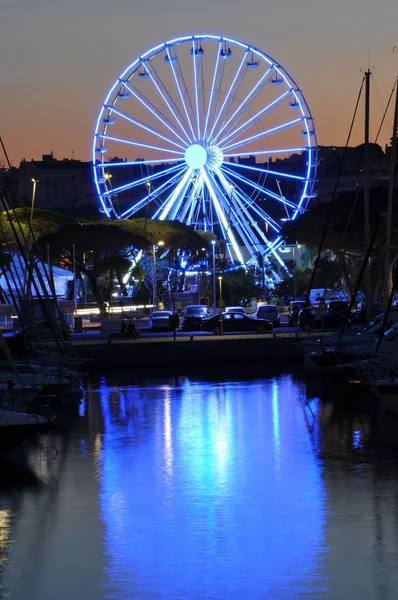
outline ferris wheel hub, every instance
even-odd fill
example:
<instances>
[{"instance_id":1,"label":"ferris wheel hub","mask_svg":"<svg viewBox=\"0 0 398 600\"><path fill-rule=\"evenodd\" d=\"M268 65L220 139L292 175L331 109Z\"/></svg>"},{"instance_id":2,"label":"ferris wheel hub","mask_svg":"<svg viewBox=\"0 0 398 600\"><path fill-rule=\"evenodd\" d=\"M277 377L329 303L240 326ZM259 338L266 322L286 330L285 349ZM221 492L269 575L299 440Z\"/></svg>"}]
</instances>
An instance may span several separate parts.
<instances>
[{"instance_id":1,"label":"ferris wheel hub","mask_svg":"<svg viewBox=\"0 0 398 600\"><path fill-rule=\"evenodd\" d=\"M199 169L205 166L208 159L208 155L206 149L200 144L195 143L190 145L187 149L185 153L185 160L188 166L189 167L195 169Z\"/></svg>"},{"instance_id":2,"label":"ferris wheel hub","mask_svg":"<svg viewBox=\"0 0 398 600\"><path fill-rule=\"evenodd\" d=\"M205 166L211 169L221 166L223 159L223 154L220 148L216 146L204 146L198 143L192 143L187 149L184 156L186 164L191 168L195 169L199 169Z\"/></svg>"}]
</instances>

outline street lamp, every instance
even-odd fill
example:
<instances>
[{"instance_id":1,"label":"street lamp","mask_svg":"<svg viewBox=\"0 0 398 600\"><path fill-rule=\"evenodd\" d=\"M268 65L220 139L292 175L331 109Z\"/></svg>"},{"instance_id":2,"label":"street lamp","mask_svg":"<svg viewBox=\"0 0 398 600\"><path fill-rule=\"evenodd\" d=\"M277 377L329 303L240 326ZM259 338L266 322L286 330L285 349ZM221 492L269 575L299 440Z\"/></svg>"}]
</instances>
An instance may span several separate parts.
<instances>
[{"instance_id":1,"label":"street lamp","mask_svg":"<svg viewBox=\"0 0 398 600\"><path fill-rule=\"evenodd\" d=\"M164 242L160 240L157 244L153 244L153 304L152 311L157 308L157 290L156 271L156 248L159 247L164 246Z\"/></svg>"},{"instance_id":2,"label":"street lamp","mask_svg":"<svg viewBox=\"0 0 398 600\"><path fill-rule=\"evenodd\" d=\"M221 336L223 333L223 321L222 302L222 281L223 277L222 276L218 276L220 292L219 304L220 312L220 320Z\"/></svg>"},{"instance_id":3,"label":"street lamp","mask_svg":"<svg viewBox=\"0 0 398 600\"><path fill-rule=\"evenodd\" d=\"M149 206L151 191L151 182L147 180L146 185L148 192L147 202L146 206L145 219L145 231L147 228L147 222L148 216Z\"/></svg>"},{"instance_id":4,"label":"street lamp","mask_svg":"<svg viewBox=\"0 0 398 600\"><path fill-rule=\"evenodd\" d=\"M216 240L212 239L211 242L213 249L213 256L212 254L213 262L213 315L217 314L216 313L216 271L215 252Z\"/></svg>"},{"instance_id":5,"label":"street lamp","mask_svg":"<svg viewBox=\"0 0 398 600\"><path fill-rule=\"evenodd\" d=\"M32 224L33 216L34 205L35 201L36 189L37 184L39 181L38 179L32 178L33 185L32 194L31 204L30 217L30 225Z\"/></svg>"}]
</instances>

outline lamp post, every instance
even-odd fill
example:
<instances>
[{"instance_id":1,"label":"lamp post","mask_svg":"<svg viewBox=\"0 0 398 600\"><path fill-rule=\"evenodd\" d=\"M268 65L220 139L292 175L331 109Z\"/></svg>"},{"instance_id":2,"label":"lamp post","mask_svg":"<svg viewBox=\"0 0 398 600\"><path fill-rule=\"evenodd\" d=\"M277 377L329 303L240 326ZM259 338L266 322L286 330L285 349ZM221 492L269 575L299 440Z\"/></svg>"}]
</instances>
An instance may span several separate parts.
<instances>
[{"instance_id":1,"label":"lamp post","mask_svg":"<svg viewBox=\"0 0 398 600\"><path fill-rule=\"evenodd\" d=\"M36 192L36 188L37 184L39 181L38 179L32 178L33 185L32 194L31 204L30 217L30 225L32 224L34 207Z\"/></svg>"},{"instance_id":2,"label":"lamp post","mask_svg":"<svg viewBox=\"0 0 398 600\"><path fill-rule=\"evenodd\" d=\"M76 259L75 248L75 244L73 244L72 247L72 252L73 272L73 283L74 303L74 313L76 317L77 309L77 287L76 266Z\"/></svg>"},{"instance_id":3,"label":"lamp post","mask_svg":"<svg viewBox=\"0 0 398 600\"><path fill-rule=\"evenodd\" d=\"M211 240L211 242L213 249L212 260L213 258L213 315L217 314L216 313L216 271L215 252L216 240Z\"/></svg>"},{"instance_id":4,"label":"lamp post","mask_svg":"<svg viewBox=\"0 0 398 600\"><path fill-rule=\"evenodd\" d=\"M146 207L145 216L145 231L147 228L147 224L148 216L149 206L151 191L151 183L150 181L146 182L146 183L148 194Z\"/></svg>"},{"instance_id":5,"label":"lamp post","mask_svg":"<svg viewBox=\"0 0 398 600\"><path fill-rule=\"evenodd\" d=\"M153 302L152 311L157 308L157 291L156 270L156 248L164 245L164 241L160 241L156 244L153 244Z\"/></svg>"},{"instance_id":6,"label":"lamp post","mask_svg":"<svg viewBox=\"0 0 398 600\"><path fill-rule=\"evenodd\" d=\"M222 281L223 277L221 276L218 277L219 283L219 293L220 297L219 298L220 318L221 336L223 333L223 321L222 302Z\"/></svg>"}]
</instances>

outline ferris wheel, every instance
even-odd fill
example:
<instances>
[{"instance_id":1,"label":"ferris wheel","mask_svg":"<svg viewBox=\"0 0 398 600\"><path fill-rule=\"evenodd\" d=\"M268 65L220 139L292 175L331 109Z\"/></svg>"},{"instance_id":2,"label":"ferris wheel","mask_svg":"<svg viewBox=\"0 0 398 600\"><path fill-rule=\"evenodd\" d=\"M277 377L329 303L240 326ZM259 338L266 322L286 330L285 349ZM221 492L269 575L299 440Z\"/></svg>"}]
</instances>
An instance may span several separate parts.
<instances>
[{"instance_id":1,"label":"ferris wheel","mask_svg":"<svg viewBox=\"0 0 398 600\"><path fill-rule=\"evenodd\" d=\"M282 251L281 222L296 219L306 208L313 195L317 164L317 142L312 116L302 92L284 68L269 56L251 45L229 38L210 35L191 35L163 43L142 54L120 75L110 90L100 111L95 130L93 149L93 171L101 209L106 216L125 219L138 216L162 220L179 220L197 229L214 232L224 245L231 267L258 264L260 255L267 266L267 279L277 281L285 268Z\"/></svg>"}]
</instances>

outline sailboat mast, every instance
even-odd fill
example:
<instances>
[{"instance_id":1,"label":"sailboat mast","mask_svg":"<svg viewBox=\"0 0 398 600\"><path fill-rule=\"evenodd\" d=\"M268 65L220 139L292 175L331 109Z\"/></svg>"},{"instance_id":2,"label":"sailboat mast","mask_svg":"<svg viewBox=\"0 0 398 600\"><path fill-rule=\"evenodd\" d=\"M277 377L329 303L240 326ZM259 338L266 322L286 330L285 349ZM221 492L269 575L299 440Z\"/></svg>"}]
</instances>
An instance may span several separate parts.
<instances>
[{"instance_id":1,"label":"sailboat mast","mask_svg":"<svg viewBox=\"0 0 398 600\"><path fill-rule=\"evenodd\" d=\"M370 238L369 205L369 150L370 96L370 80L371 72L369 68L365 73L365 128L364 151L364 255L366 256L368 251ZM370 260L368 260L367 268L365 274L366 311L366 323L370 323L370 301L372 292L369 265L370 267Z\"/></svg>"},{"instance_id":2,"label":"sailboat mast","mask_svg":"<svg viewBox=\"0 0 398 600\"><path fill-rule=\"evenodd\" d=\"M390 287L390 258L391 236L392 215L393 199L394 185L396 162L397 158L396 153L397 148L398 126L398 77L396 83L396 95L394 117L393 130L391 144L390 169L387 209L386 243L385 247L384 264L384 289L383 293L384 303L384 309L386 312L389 301L389 297L391 292Z\"/></svg>"}]
</instances>

